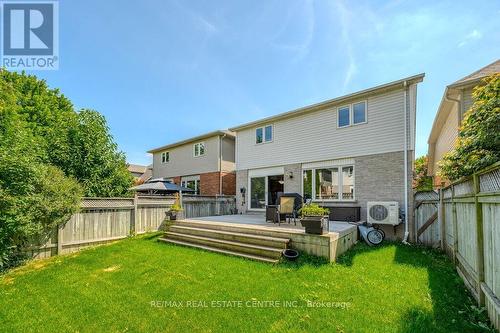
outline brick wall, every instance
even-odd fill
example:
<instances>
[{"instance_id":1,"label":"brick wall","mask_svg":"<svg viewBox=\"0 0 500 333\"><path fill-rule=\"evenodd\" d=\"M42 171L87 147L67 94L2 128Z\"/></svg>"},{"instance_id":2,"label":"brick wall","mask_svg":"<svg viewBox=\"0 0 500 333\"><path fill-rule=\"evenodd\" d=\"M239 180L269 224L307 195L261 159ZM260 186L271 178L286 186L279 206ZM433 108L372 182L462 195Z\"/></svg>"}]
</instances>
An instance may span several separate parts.
<instances>
[{"instance_id":1,"label":"brick wall","mask_svg":"<svg viewBox=\"0 0 500 333\"><path fill-rule=\"evenodd\" d=\"M230 173L222 173L222 194L227 195L235 195L236 193L236 175L235 171Z\"/></svg>"},{"instance_id":2,"label":"brick wall","mask_svg":"<svg viewBox=\"0 0 500 333\"><path fill-rule=\"evenodd\" d=\"M220 174L219 172L209 172L211 173L206 173L200 174L200 194L203 195L214 195L219 194Z\"/></svg>"}]
</instances>

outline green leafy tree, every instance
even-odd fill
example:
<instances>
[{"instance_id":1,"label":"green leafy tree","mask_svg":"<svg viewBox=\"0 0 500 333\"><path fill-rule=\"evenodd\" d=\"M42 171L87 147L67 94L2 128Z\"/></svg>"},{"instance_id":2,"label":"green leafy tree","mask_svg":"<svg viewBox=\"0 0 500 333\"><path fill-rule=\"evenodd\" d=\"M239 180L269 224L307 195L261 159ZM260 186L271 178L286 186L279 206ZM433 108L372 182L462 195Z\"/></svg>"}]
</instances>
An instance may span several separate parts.
<instances>
[{"instance_id":1,"label":"green leafy tree","mask_svg":"<svg viewBox=\"0 0 500 333\"><path fill-rule=\"evenodd\" d=\"M21 107L17 102L15 91L10 84L0 81L0 270L14 263L21 247L35 238L41 237L55 226L66 222L69 218L78 208L81 195L81 189L76 180L66 177L62 171L53 165L43 163L41 143L26 125L22 115L18 112Z\"/></svg>"},{"instance_id":2,"label":"green leafy tree","mask_svg":"<svg viewBox=\"0 0 500 333\"><path fill-rule=\"evenodd\" d=\"M75 111L71 101L63 95L56 89L50 89L44 81L32 76L0 70L0 80L4 86L9 86L18 106L16 112L26 128L31 134L38 147L37 156L43 163L47 163L57 167L63 171L65 175L74 177L82 184L85 196L129 196L128 189L133 185L133 179L127 170L124 154L120 152L110 133L104 117L95 111L85 110L79 113Z\"/></svg>"},{"instance_id":3,"label":"green leafy tree","mask_svg":"<svg viewBox=\"0 0 500 333\"><path fill-rule=\"evenodd\" d=\"M427 155L425 155L420 157L415 160L415 171L413 179L413 189L416 191L433 191L433 186L432 177L427 175L428 171L428 159Z\"/></svg>"},{"instance_id":4,"label":"green leafy tree","mask_svg":"<svg viewBox=\"0 0 500 333\"><path fill-rule=\"evenodd\" d=\"M496 74L489 77L484 80L485 85L476 87L473 92L473 96L474 102L472 106L466 113L459 131L459 134L455 149L444 156L443 160L440 164L440 176L453 181L465 176L468 176L500 160L500 74Z\"/></svg>"},{"instance_id":5,"label":"green leafy tree","mask_svg":"<svg viewBox=\"0 0 500 333\"><path fill-rule=\"evenodd\" d=\"M0 270L14 263L21 248L50 235L55 226L65 223L78 210L81 196L121 196L128 195L128 189L132 183L132 176L127 172L124 155L118 149L111 136L104 117L95 111L86 110L76 113L70 101L55 89L49 89L46 82L25 74L11 73L0 69Z\"/></svg>"},{"instance_id":6,"label":"green leafy tree","mask_svg":"<svg viewBox=\"0 0 500 333\"><path fill-rule=\"evenodd\" d=\"M125 155L119 151L109 131L105 118L100 114L93 110L83 110L78 113L78 123L74 131L72 131L70 140L72 148L72 154L70 171L73 176L81 182L85 190L85 196L110 197L122 196L127 193L133 182L133 177L127 169Z\"/></svg>"}]
</instances>

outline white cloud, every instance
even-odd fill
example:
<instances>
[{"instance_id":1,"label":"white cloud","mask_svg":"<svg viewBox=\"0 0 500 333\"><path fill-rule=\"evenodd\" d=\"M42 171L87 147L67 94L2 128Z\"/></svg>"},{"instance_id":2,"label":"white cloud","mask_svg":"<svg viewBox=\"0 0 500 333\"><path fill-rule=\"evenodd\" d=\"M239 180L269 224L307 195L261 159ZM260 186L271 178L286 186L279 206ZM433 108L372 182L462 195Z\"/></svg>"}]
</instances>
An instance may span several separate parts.
<instances>
[{"instance_id":1,"label":"white cloud","mask_svg":"<svg viewBox=\"0 0 500 333\"><path fill-rule=\"evenodd\" d=\"M469 42L473 40L477 40L482 38L482 33L479 31L475 29L470 32L470 33L466 35L462 41L458 44L458 47L462 47L466 45Z\"/></svg>"}]
</instances>

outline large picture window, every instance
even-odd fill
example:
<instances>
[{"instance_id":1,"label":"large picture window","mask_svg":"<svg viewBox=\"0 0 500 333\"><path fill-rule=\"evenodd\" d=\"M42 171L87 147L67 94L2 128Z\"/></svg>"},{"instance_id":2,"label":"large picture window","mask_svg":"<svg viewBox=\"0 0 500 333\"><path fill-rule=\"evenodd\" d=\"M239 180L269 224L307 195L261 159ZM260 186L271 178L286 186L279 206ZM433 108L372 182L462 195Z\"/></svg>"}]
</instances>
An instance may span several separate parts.
<instances>
[{"instance_id":1,"label":"large picture window","mask_svg":"<svg viewBox=\"0 0 500 333\"><path fill-rule=\"evenodd\" d=\"M334 201L344 201L354 200L354 166L336 166L334 167L303 170L303 198L321 201L327 200Z\"/></svg>"}]
</instances>

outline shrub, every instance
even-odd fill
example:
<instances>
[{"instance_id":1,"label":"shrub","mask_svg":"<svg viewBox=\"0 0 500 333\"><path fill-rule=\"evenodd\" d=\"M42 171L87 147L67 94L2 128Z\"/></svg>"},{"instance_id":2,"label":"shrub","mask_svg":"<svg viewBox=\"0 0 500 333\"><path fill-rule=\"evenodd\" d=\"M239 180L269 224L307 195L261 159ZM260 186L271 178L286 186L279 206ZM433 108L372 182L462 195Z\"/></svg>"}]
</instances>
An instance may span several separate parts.
<instances>
[{"instance_id":1,"label":"shrub","mask_svg":"<svg viewBox=\"0 0 500 333\"><path fill-rule=\"evenodd\" d=\"M419 157L415 161L415 173L413 179L413 189L416 191L433 191L433 186L432 177L427 175L428 169L428 159L427 155Z\"/></svg>"},{"instance_id":2,"label":"shrub","mask_svg":"<svg viewBox=\"0 0 500 333\"><path fill-rule=\"evenodd\" d=\"M440 170L439 175L452 181L456 180L462 177L471 175L476 172L500 160L500 74L494 74L484 80L485 85L476 87L473 92L473 96L474 102L472 106L466 113L461 126L459 130L459 134L455 149L445 155L440 163Z\"/></svg>"},{"instance_id":3,"label":"shrub","mask_svg":"<svg viewBox=\"0 0 500 333\"><path fill-rule=\"evenodd\" d=\"M313 204L305 205L299 210L299 214L304 217L305 216L322 216L327 215L329 214L329 210L325 208L319 206L318 204L312 203Z\"/></svg>"}]
</instances>

